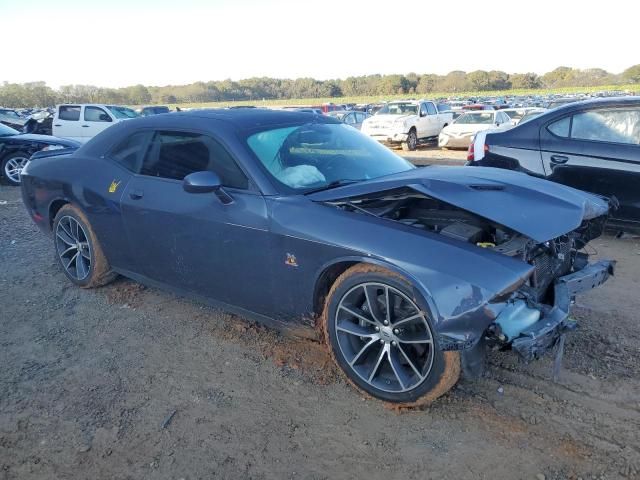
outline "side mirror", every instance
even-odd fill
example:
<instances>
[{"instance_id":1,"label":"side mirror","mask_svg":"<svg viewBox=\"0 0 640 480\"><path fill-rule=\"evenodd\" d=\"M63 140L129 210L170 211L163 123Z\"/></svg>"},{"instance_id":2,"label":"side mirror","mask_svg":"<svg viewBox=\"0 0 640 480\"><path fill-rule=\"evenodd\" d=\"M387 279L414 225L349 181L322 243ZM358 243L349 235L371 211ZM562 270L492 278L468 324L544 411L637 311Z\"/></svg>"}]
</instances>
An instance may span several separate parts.
<instances>
[{"instance_id":1,"label":"side mirror","mask_svg":"<svg viewBox=\"0 0 640 480\"><path fill-rule=\"evenodd\" d=\"M205 193L214 192L220 190L222 186L220 178L216 173L209 171L201 171L192 173L186 176L183 181L183 188L186 192L193 193Z\"/></svg>"},{"instance_id":2,"label":"side mirror","mask_svg":"<svg viewBox=\"0 0 640 480\"><path fill-rule=\"evenodd\" d=\"M99 120L101 121L108 122L112 122L112 120L110 116L106 114L103 113L99 115Z\"/></svg>"},{"instance_id":3,"label":"side mirror","mask_svg":"<svg viewBox=\"0 0 640 480\"><path fill-rule=\"evenodd\" d=\"M419 115L420 117L424 117L428 114L422 111L420 111Z\"/></svg>"}]
</instances>

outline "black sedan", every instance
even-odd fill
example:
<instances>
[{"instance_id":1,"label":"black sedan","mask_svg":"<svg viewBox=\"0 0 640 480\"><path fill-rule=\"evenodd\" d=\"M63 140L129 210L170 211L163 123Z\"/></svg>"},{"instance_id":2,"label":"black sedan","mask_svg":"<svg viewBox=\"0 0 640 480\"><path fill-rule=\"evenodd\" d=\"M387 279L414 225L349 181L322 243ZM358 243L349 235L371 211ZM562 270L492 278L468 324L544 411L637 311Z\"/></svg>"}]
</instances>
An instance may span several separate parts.
<instances>
[{"instance_id":1,"label":"black sedan","mask_svg":"<svg viewBox=\"0 0 640 480\"><path fill-rule=\"evenodd\" d=\"M0 163L1 167L0 174L7 183L16 186L21 184L20 175L23 168L34 153L44 150L60 150L60 152L74 150L80 146L78 142L71 140L46 135L28 134L23 134L11 128L4 125L0 125Z\"/></svg>"},{"instance_id":2,"label":"black sedan","mask_svg":"<svg viewBox=\"0 0 640 480\"><path fill-rule=\"evenodd\" d=\"M521 171L593 193L615 198L620 207L612 211L609 226L625 230L640 231L640 97L618 97L577 102L556 108L505 132L482 132L476 136L469 153L469 165L476 166L496 167Z\"/></svg>"},{"instance_id":3,"label":"black sedan","mask_svg":"<svg viewBox=\"0 0 640 480\"><path fill-rule=\"evenodd\" d=\"M428 403L452 387L461 373L479 375L486 347L511 349L529 361L552 349L576 323L568 315L573 296L603 283L613 271L613 261L588 262L582 247L600 233L608 212L607 202L597 196L506 170L434 167L417 168L375 141L335 119L314 114L253 109L199 111L145 117L115 124L71 154L41 159L35 155L22 174L22 197L29 215L42 230L51 234L60 267L70 281L84 289L106 284L120 274L142 282L192 296L290 332L323 338L337 363L357 388L386 401L408 404Z\"/></svg>"}]
</instances>

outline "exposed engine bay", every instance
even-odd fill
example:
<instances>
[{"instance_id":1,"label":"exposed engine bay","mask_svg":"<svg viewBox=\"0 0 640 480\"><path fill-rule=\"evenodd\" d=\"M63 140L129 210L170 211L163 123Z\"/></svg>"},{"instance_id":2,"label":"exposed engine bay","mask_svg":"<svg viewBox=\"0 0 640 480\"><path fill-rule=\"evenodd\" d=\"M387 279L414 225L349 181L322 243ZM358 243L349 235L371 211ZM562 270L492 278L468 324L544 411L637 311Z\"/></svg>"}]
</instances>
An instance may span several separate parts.
<instances>
[{"instance_id":1,"label":"exposed engine bay","mask_svg":"<svg viewBox=\"0 0 640 480\"><path fill-rule=\"evenodd\" d=\"M581 251L591 239L598 237L604 230L606 215L584 220L578 228L559 237L540 243L497 223L439 200L427 196L410 188L404 188L379 193L374 196L358 197L331 202L336 207L395 221L411 227L438 234L448 238L473 244L480 248L490 249L498 253L522 260L534 267L533 273L504 304L504 308L487 331L485 340L499 348L514 348L528 360L540 356L554 345L562 332L575 327L574 322L568 318L569 305L574 293L567 291L569 298L557 299L559 290L565 296L564 290L557 289L559 280L581 275L580 271L588 265L588 254ZM545 338L541 340L532 329L538 327L553 316L557 317L553 329L544 332ZM560 301L563 305L561 316L557 315L554 309ZM569 281L580 283L585 279L579 278ZM532 332L523 344L523 334L527 334ZM597 275L597 282L604 281Z\"/></svg>"}]
</instances>

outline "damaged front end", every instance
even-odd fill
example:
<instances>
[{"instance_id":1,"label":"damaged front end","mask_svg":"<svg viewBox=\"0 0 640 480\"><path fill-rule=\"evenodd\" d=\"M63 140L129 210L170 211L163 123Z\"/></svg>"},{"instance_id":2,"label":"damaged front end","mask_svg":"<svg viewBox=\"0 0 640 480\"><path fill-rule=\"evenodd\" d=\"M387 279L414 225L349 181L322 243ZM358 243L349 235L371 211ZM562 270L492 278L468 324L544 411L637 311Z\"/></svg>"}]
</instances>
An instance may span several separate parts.
<instances>
[{"instance_id":1,"label":"damaged front end","mask_svg":"<svg viewBox=\"0 0 640 480\"><path fill-rule=\"evenodd\" d=\"M591 199L584 211L579 227L548 240L535 239L525 234L534 230L534 226L528 225L528 231L515 229L521 224L516 222L506 225L439 199L411 187L404 187L380 192L324 202L344 210L370 215L421 230L431 237L436 233L442 242L450 244L458 242L475 245L479 254L504 255L525 263L531 267L527 278L506 292L499 292L481 311L474 326L478 330L467 336L465 341L458 341L445 334L440 335L440 345L443 350L461 350L465 373L469 376L478 376L482 372L486 348L516 351L525 362L539 358L563 342L565 332L575 329L577 324L570 316L570 307L576 295L603 284L614 271L615 261L604 260L590 264L583 250L588 242L602 234L607 218L606 203Z\"/></svg>"}]
</instances>

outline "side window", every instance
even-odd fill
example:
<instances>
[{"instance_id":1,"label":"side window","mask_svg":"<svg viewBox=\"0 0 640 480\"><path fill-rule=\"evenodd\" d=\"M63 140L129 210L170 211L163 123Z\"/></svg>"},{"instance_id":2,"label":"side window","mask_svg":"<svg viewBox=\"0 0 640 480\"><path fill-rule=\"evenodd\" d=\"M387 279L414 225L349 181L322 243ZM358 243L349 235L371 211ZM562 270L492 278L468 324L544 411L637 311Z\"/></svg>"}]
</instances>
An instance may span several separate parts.
<instances>
[{"instance_id":1,"label":"side window","mask_svg":"<svg viewBox=\"0 0 640 480\"><path fill-rule=\"evenodd\" d=\"M571 123L571 117L566 117L556 121L548 126L547 129L553 134L557 136L567 138L569 135Z\"/></svg>"},{"instance_id":2,"label":"side window","mask_svg":"<svg viewBox=\"0 0 640 480\"><path fill-rule=\"evenodd\" d=\"M356 123L361 123L364 121L365 117L366 116L362 113L358 112L355 113L356 119Z\"/></svg>"},{"instance_id":3,"label":"side window","mask_svg":"<svg viewBox=\"0 0 640 480\"><path fill-rule=\"evenodd\" d=\"M91 106L86 106L84 112L84 120L94 122L110 122L112 121L110 117L102 108Z\"/></svg>"},{"instance_id":4,"label":"side window","mask_svg":"<svg viewBox=\"0 0 640 480\"><path fill-rule=\"evenodd\" d=\"M426 104L427 110L429 115L435 115L438 113L434 104L430 102L429 102L427 103Z\"/></svg>"},{"instance_id":5,"label":"side window","mask_svg":"<svg viewBox=\"0 0 640 480\"><path fill-rule=\"evenodd\" d=\"M142 160L146 151L146 147L148 143L148 139L153 133L146 131L144 132L138 132L131 135L123 140L114 148L109 152L108 157L116 161L129 170L135 173L139 172L142 164Z\"/></svg>"},{"instance_id":6,"label":"side window","mask_svg":"<svg viewBox=\"0 0 640 480\"><path fill-rule=\"evenodd\" d=\"M59 114L58 116L60 120L71 121L79 121L81 108L80 106L59 106Z\"/></svg>"},{"instance_id":7,"label":"side window","mask_svg":"<svg viewBox=\"0 0 640 480\"><path fill-rule=\"evenodd\" d=\"M640 109L612 109L608 110L598 110L579 113L574 115L571 131L571 137L576 139L600 141L604 142L617 143L632 144L636 145L640 144Z\"/></svg>"},{"instance_id":8,"label":"side window","mask_svg":"<svg viewBox=\"0 0 640 480\"><path fill-rule=\"evenodd\" d=\"M428 114L427 108L425 103L421 103L423 104L420 104L420 116L424 116Z\"/></svg>"},{"instance_id":9,"label":"side window","mask_svg":"<svg viewBox=\"0 0 640 480\"><path fill-rule=\"evenodd\" d=\"M349 115L348 113L345 119L345 123L348 124L352 125L356 123L355 116L355 114L351 113Z\"/></svg>"},{"instance_id":10,"label":"side window","mask_svg":"<svg viewBox=\"0 0 640 480\"><path fill-rule=\"evenodd\" d=\"M179 180L194 172L209 170L218 174L224 186L242 189L248 188L248 179L228 153L219 143L210 137L197 133L161 131L156 132L146 155L140 173L144 175Z\"/></svg>"}]
</instances>

